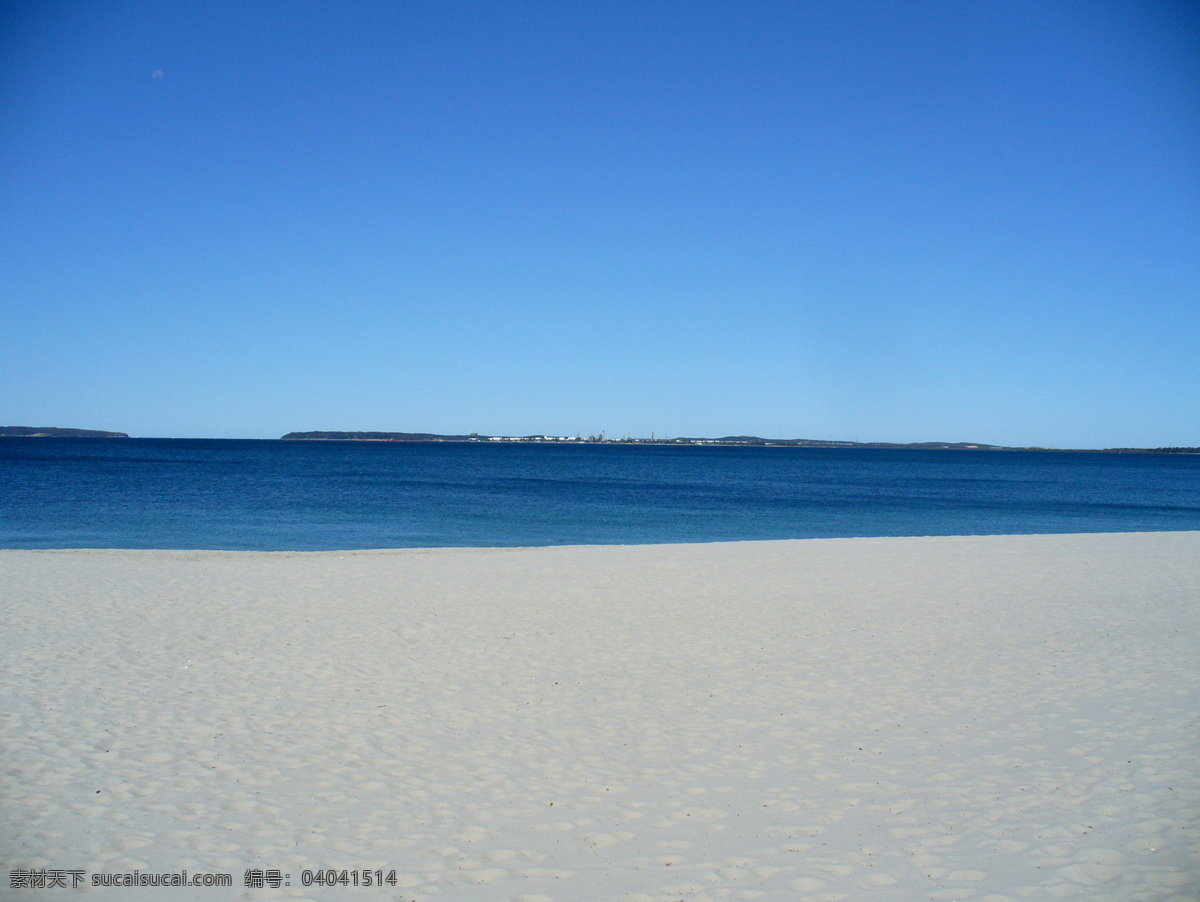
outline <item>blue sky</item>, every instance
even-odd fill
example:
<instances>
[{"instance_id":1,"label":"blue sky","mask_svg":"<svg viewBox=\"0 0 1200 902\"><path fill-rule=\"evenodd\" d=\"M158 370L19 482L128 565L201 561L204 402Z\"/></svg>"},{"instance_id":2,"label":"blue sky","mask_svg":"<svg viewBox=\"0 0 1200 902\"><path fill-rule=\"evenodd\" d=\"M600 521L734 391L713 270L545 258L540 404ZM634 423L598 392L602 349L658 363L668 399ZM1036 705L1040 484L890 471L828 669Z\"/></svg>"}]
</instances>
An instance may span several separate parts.
<instances>
[{"instance_id":1,"label":"blue sky","mask_svg":"<svg viewBox=\"0 0 1200 902\"><path fill-rule=\"evenodd\" d=\"M94 427L152 436L268 437L308 429L636 435L757 435L893 441L960 440L1069 447L1200 445L1200 18L1189 3L141 3L30 3L0 16L0 424Z\"/></svg>"}]
</instances>

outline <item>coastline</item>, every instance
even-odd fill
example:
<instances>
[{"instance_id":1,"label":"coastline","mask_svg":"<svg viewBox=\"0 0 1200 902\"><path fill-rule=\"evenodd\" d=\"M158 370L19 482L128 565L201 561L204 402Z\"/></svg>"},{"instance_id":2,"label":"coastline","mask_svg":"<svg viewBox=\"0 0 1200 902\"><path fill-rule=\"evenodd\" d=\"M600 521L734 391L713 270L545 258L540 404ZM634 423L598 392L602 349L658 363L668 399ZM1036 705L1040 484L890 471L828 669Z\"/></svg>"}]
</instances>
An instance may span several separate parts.
<instances>
[{"instance_id":1,"label":"coastline","mask_svg":"<svg viewBox=\"0 0 1200 902\"><path fill-rule=\"evenodd\" d=\"M3 868L80 868L90 872L229 871L239 898L335 898L337 890L300 886L299 872L333 867L396 870L396 886L359 892L362 898L488 900L862 899L1186 899L1200 889L1200 531L624 545L297 552L0 550L0 575L9 599L0 614L4 706L0 788L9 828L0 838ZM243 871L259 867L292 874L291 888L243 890ZM212 888L173 888L144 898L214 898ZM97 888L95 899L120 898L120 889Z\"/></svg>"}]
</instances>

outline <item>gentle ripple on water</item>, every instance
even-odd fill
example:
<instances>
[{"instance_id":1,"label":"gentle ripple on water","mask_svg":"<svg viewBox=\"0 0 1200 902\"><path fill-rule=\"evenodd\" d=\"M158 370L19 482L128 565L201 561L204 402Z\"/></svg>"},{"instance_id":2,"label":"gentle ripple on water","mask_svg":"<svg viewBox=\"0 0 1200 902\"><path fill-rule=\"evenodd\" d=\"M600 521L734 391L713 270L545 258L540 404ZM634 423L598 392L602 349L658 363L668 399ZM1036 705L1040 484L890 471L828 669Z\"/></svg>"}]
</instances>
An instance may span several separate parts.
<instances>
[{"instance_id":1,"label":"gentle ripple on water","mask_svg":"<svg viewBox=\"0 0 1200 902\"><path fill-rule=\"evenodd\" d=\"M377 443L124 439L0 439L0 548L88 547L301 550L350 548L641 543L859 536L1140 531L1200 529L1200 456L1188 455L1052 452L494 444Z\"/></svg>"}]
</instances>

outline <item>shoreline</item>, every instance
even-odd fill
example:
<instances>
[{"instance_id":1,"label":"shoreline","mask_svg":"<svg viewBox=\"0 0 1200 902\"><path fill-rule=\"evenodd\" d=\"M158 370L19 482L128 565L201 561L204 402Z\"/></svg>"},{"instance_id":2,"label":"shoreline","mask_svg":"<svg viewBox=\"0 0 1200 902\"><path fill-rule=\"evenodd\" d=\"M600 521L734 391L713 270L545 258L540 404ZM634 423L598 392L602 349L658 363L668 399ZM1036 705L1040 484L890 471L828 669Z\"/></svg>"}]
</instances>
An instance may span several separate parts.
<instances>
[{"instance_id":1,"label":"shoreline","mask_svg":"<svg viewBox=\"0 0 1200 902\"><path fill-rule=\"evenodd\" d=\"M419 548L283 552L111 549L3 549L0 560L8 602L0 612L1 792L9 827L0 837L2 868L73 868L102 873L230 872L236 898L333 899L339 890L300 884L304 869L395 869L396 886L340 891L371 899L665 902L763 898L914 900L1195 899L1200 882L1200 531L810 539L690 544ZM281 869L291 887L244 889L246 869ZM213 899L212 888L156 888L146 899ZM121 889L98 886L94 899L121 899Z\"/></svg>"},{"instance_id":2,"label":"shoreline","mask_svg":"<svg viewBox=\"0 0 1200 902\"><path fill-rule=\"evenodd\" d=\"M707 541L551 544L547 545L441 545L305 549L286 548L269 550L189 547L153 547L72 546L43 548L35 547L0 547L0 554L13 553L69 554L74 553L184 554L243 555L337 555L396 554L408 552L491 552L533 551L557 549L605 549L660 548L772 545L792 543L960 540L1040 538L1054 539L1080 537L1141 536L1200 534L1197 529L1164 529L1159 530L1064 532L1042 533L971 533L967 534L822 536L770 539L715 539Z\"/></svg>"}]
</instances>

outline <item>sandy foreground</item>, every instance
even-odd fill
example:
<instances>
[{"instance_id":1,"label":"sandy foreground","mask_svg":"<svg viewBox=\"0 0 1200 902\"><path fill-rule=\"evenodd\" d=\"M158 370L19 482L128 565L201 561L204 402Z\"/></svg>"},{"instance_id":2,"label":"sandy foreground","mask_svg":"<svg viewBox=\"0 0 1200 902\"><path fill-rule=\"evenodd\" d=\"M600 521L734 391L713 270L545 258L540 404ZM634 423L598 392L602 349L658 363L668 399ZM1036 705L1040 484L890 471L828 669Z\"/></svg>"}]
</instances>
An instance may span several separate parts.
<instances>
[{"instance_id":1,"label":"sandy foreground","mask_svg":"<svg viewBox=\"0 0 1200 902\"><path fill-rule=\"evenodd\" d=\"M0 551L0 897L126 899L645 900L1195 900L1200 897L1200 532L1151 534L824 540L702 545L419 550L290 554L118 551ZM93 888L93 874L178 872L229 872L233 888ZM302 873L330 868L396 872L395 887L302 886ZM82 869L85 889L13 889L15 869ZM246 889L246 869L277 870L288 886Z\"/></svg>"}]
</instances>

